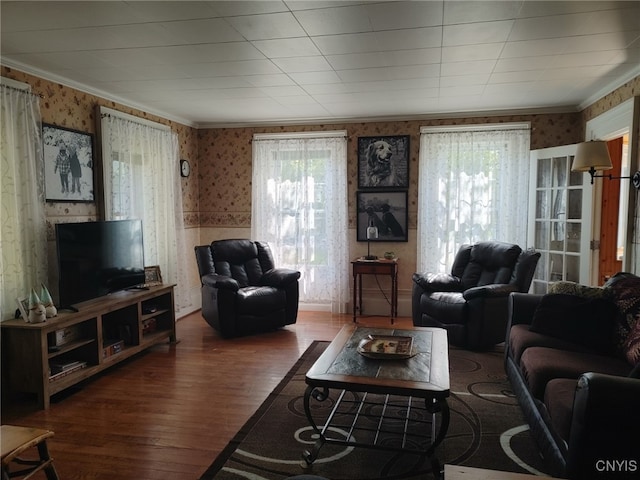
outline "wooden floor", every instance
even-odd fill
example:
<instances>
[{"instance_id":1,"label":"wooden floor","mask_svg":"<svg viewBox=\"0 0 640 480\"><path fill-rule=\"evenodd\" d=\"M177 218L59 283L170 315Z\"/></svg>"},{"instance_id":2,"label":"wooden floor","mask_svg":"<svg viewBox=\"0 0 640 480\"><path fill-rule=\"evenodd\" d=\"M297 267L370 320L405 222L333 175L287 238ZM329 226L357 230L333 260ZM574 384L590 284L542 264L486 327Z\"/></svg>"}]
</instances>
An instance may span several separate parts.
<instances>
[{"instance_id":1,"label":"wooden floor","mask_svg":"<svg viewBox=\"0 0 640 480\"><path fill-rule=\"evenodd\" d=\"M53 398L50 409L39 411L22 403L3 405L1 423L52 429L56 435L48 443L61 480L101 480L198 479L239 429L275 387L313 340L331 340L343 325L352 323L352 316L300 311L297 323L275 332L230 340L221 339L197 312L177 321L178 344L158 346L108 370L71 391ZM390 326L389 317L366 317L358 320L363 325ZM411 328L410 318L396 319L396 327Z\"/></svg>"}]
</instances>

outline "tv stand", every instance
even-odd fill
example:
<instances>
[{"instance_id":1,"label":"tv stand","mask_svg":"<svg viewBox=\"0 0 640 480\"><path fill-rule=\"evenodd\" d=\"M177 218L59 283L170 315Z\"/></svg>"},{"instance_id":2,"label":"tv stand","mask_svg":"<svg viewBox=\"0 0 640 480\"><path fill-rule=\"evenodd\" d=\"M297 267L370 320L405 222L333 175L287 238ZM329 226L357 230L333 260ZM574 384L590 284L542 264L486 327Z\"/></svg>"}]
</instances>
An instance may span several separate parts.
<instances>
[{"instance_id":1,"label":"tv stand","mask_svg":"<svg viewBox=\"0 0 640 480\"><path fill-rule=\"evenodd\" d=\"M123 291L77 304L76 312L59 312L57 316L40 323L28 323L21 319L2 321L2 391L10 394L23 393L34 394L41 409L48 409L52 396L144 350L161 343L176 344L174 301L174 285L159 285L136 291Z\"/></svg>"}]
</instances>

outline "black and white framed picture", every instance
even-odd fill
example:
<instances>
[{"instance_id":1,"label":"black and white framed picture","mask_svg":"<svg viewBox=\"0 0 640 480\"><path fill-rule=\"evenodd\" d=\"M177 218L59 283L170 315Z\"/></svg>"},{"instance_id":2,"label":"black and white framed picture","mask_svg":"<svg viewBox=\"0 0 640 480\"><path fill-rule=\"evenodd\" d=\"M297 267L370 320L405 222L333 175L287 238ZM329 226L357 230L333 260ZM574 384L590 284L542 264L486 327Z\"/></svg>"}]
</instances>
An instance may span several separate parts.
<instances>
[{"instance_id":1,"label":"black and white framed picture","mask_svg":"<svg viewBox=\"0 0 640 480\"><path fill-rule=\"evenodd\" d=\"M408 242L407 230L408 222L408 196L407 191L389 191L377 190L375 191L357 191L357 241L367 241L367 227L372 226L377 228L377 239L373 238L369 241L386 242Z\"/></svg>"},{"instance_id":2,"label":"black and white framed picture","mask_svg":"<svg viewBox=\"0 0 640 480\"><path fill-rule=\"evenodd\" d=\"M94 202L94 142L92 134L53 125L43 124L43 151L44 166L46 202Z\"/></svg>"},{"instance_id":3,"label":"black and white framed picture","mask_svg":"<svg viewBox=\"0 0 640 480\"><path fill-rule=\"evenodd\" d=\"M409 179L410 135L398 136L358 137L358 188L409 188Z\"/></svg>"}]
</instances>

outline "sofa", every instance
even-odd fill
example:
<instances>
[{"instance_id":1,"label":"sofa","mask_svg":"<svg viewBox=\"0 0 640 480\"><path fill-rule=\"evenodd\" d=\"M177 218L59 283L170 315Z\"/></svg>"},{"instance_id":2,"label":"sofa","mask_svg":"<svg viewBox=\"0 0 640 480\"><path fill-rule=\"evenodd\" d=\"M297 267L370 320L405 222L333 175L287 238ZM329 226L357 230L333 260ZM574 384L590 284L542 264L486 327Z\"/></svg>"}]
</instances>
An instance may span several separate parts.
<instances>
[{"instance_id":1,"label":"sofa","mask_svg":"<svg viewBox=\"0 0 640 480\"><path fill-rule=\"evenodd\" d=\"M201 280L202 316L223 338L228 338L269 331L296 323L298 310L300 271L283 268L276 268L271 250L268 243L246 239L227 239L214 241L209 245L195 246L196 259Z\"/></svg>"},{"instance_id":2,"label":"sofa","mask_svg":"<svg viewBox=\"0 0 640 480\"><path fill-rule=\"evenodd\" d=\"M505 370L519 404L551 475L574 480L594 479L609 480L640 478L640 329L640 277L626 273L618 273L600 289L567 282L552 283L546 295L511 293L509 300L509 314L505 345Z\"/></svg>"},{"instance_id":3,"label":"sofa","mask_svg":"<svg viewBox=\"0 0 640 480\"><path fill-rule=\"evenodd\" d=\"M494 241L488 241L462 245L456 255L450 273L414 273L412 295L412 319L415 326L435 327L446 328L450 344L463 348L474 350L486 349L504 341L504 334L507 321L507 309L508 297L511 292L528 292L541 253L530 249L524 250L516 244Z\"/></svg>"}]
</instances>

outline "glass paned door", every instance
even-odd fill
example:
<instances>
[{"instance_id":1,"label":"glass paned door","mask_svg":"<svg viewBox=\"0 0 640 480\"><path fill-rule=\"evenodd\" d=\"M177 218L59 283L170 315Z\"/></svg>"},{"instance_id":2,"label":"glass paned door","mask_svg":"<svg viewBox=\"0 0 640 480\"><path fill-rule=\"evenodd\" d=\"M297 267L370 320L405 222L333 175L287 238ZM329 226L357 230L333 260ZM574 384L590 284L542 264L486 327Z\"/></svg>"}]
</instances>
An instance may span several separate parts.
<instances>
[{"instance_id":1,"label":"glass paned door","mask_svg":"<svg viewBox=\"0 0 640 480\"><path fill-rule=\"evenodd\" d=\"M586 176L581 172L571 172L571 166L576 149L576 145L571 145L531 151L530 199L534 208L530 209L529 242L541 255L532 285L532 293L546 293L548 283L563 280L589 284L590 276L590 243L592 224L591 186Z\"/></svg>"}]
</instances>

